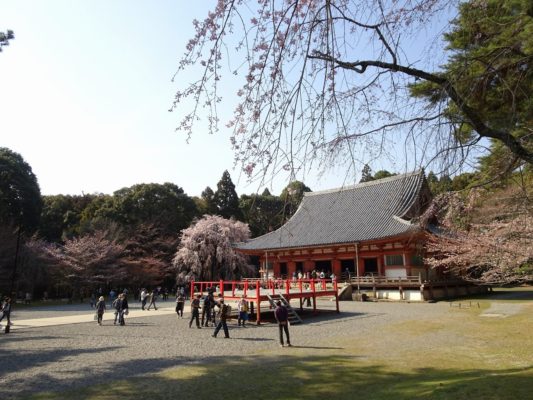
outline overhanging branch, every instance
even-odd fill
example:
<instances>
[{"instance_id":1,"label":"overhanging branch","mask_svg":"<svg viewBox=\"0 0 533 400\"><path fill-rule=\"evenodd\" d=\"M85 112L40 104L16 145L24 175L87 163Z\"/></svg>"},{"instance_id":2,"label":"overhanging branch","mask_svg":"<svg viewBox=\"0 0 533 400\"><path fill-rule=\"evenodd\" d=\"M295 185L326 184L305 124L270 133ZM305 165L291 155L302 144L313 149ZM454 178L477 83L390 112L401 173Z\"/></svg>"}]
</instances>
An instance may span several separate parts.
<instances>
[{"instance_id":1,"label":"overhanging branch","mask_svg":"<svg viewBox=\"0 0 533 400\"><path fill-rule=\"evenodd\" d=\"M411 67L403 66L396 63L392 63L374 60L368 60L352 62L343 61L329 55L316 51L311 54L307 54L307 58L320 60L332 63L338 67L356 72L361 74L365 73L368 67L373 67L386 70L393 72L398 72L434 83L440 86L466 117L467 121L480 136L499 140L521 159L533 165L533 153L524 147L513 135L508 132L493 129L486 125L476 111L472 109L456 90L452 83L446 78L442 76Z\"/></svg>"}]
</instances>

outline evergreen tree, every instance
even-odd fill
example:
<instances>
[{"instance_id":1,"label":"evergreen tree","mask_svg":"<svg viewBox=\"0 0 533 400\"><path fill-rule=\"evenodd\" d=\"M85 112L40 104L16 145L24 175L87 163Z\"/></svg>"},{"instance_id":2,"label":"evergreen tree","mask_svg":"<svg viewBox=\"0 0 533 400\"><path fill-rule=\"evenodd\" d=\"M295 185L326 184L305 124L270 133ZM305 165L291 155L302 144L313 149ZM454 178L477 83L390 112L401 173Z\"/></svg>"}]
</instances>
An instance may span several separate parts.
<instances>
[{"instance_id":1,"label":"evergreen tree","mask_svg":"<svg viewBox=\"0 0 533 400\"><path fill-rule=\"evenodd\" d=\"M201 198L204 204L203 203L204 210L202 210L204 215L205 214L214 215L218 211L215 199L215 194L212 189L208 186L207 186L201 194Z\"/></svg>"},{"instance_id":2,"label":"evergreen tree","mask_svg":"<svg viewBox=\"0 0 533 400\"><path fill-rule=\"evenodd\" d=\"M239 220L243 218L239 206L239 199L235 189L235 186L232 181L229 173L226 169L223 174L221 180L217 184L217 190L214 195L214 199L218 215L219 215L225 218L234 218Z\"/></svg>"},{"instance_id":3,"label":"evergreen tree","mask_svg":"<svg viewBox=\"0 0 533 400\"><path fill-rule=\"evenodd\" d=\"M485 1L468 1L461 4L459 15L452 23L452 30L444 36L451 54L449 61L443 68L442 77L454 83L455 90L469 110L475 109L478 115L478 119L490 129L499 132L507 132L529 152L533 151L533 140L531 134L533 103L531 95L533 88L533 70L532 66L533 42L533 15L530 1L518 0L487 0ZM425 98L433 104L443 104L447 118L460 127L455 130L455 137L460 144L472 143L477 136L475 124L465 113L465 108L448 101L448 97L441 86L426 81L411 85L412 95ZM492 177L497 174L508 173L525 161L507 145L510 141L497 140L496 136L486 135L491 137L490 154L481 158L481 166L485 176Z\"/></svg>"},{"instance_id":4,"label":"evergreen tree","mask_svg":"<svg viewBox=\"0 0 533 400\"><path fill-rule=\"evenodd\" d=\"M311 192L311 189L304 184L303 182L299 181L293 181L286 186L283 190L280 196L281 199L284 203L284 217L285 221L289 219L295 213L299 206L303 198L305 192Z\"/></svg>"},{"instance_id":5,"label":"evergreen tree","mask_svg":"<svg viewBox=\"0 0 533 400\"><path fill-rule=\"evenodd\" d=\"M284 202L280 197L271 195L269 191L267 189L260 195L255 194L251 195L242 195L240 199L240 206L244 217L244 221L248 223L252 236L255 237L265 234L278 228L284 223Z\"/></svg>"},{"instance_id":6,"label":"evergreen tree","mask_svg":"<svg viewBox=\"0 0 533 400\"><path fill-rule=\"evenodd\" d=\"M376 172L373 177L374 180L382 179L390 177L397 175L396 173L392 173L386 170L380 170Z\"/></svg>"},{"instance_id":7,"label":"evergreen tree","mask_svg":"<svg viewBox=\"0 0 533 400\"><path fill-rule=\"evenodd\" d=\"M20 224L26 233L31 233L37 228L40 218L42 207L42 200L39 186L36 177L32 171L30 165L25 162L21 155L12 151L9 149L0 147L0 224L5 226L10 225L16 226Z\"/></svg>"},{"instance_id":8,"label":"evergreen tree","mask_svg":"<svg viewBox=\"0 0 533 400\"><path fill-rule=\"evenodd\" d=\"M365 164L362 170L361 175L361 179L359 183L369 182L370 181L374 180L374 178L372 175L372 171L369 165L367 164Z\"/></svg>"}]
</instances>

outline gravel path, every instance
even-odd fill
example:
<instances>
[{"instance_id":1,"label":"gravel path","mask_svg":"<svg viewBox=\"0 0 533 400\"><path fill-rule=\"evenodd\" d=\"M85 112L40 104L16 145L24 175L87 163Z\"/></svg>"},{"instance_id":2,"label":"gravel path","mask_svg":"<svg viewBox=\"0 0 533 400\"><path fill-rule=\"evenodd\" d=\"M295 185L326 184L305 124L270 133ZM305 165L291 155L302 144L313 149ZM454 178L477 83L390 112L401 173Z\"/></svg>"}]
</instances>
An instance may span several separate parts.
<instances>
[{"instance_id":1,"label":"gravel path","mask_svg":"<svg viewBox=\"0 0 533 400\"><path fill-rule=\"evenodd\" d=\"M372 335L393 322L426 319L435 319L449 311L448 303L420 304L341 302L341 314L334 313L334 302L320 301L317 308L330 310L315 317L304 315L305 324L291 326L291 340L295 349L280 349L277 340L277 325L268 322L259 326L251 324L244 328L237 327L234 321L230 322L230 339L224 339L222 334L217 338L212 338L212 328L197 329L188 327L188 315L183 319L177 319L175 315L148 316L130 319L125 327L109 325L98 326L94 323L86 323L17 330L8 335L0 335L0 399L6 400L41 391L69 389L147 373L154 373L169 367L204 361L209 358L240 356L255 354L281 354L290 351L320 352L321 348L331 351L330 342L332 337L345 337L352 332L364 335ZM14 317L28 318L35 313L41 316L56 311L52 309L40 314L38 310L20 310ZM60 313L76 312L66 306L60 306Z\"/></svg>"}]
</instances>

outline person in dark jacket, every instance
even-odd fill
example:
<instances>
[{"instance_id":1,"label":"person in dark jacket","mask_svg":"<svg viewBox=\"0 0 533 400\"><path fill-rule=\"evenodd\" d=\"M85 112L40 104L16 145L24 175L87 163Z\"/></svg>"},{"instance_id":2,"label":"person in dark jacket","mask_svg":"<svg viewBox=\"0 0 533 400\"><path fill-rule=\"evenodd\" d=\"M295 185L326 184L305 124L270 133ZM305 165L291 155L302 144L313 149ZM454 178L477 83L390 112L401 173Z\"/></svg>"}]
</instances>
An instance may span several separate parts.
<instances>
[{"instance_id":1,"label":"person in dark jacket","mask_svg":"<svg viewBox=\"0 0 533 400\"><path fill-rule=\"evenodd\" d=\"M278 324L279 330L280 346L284 348L284 342L283 333L284 331L286 336L287 342L287 346L291 347L288 325L289 325L288 318L288 312L286 307L282 305L281 301L279 299L276 303L276 307L274 312L275 318Z\"/></svg>"},{"instance_id":2,"label":"person in dark jacket","mask_svg":"<svg viewBox=\"0 0 533 400\"><path fill-rule=\"evenodd\" d=\"M212 336L216 338L218 333L219 332L221 328L223 328L225 336L223 337L228 338L230 338L227 323L228 306L225 304L223 298L220 298L217 304L220 309L220 316L218 325L217 325L213 335Z\"/></svg>"},{"instance_id":3,"label":"person in dark jacket","mask_svg":"<svg viewBox=\"0 0 533 400\"><path fill-rule=\"evenodd\" d=\"M215 306L215 300L212 293L210 292L209 292L204 299L201 318L201 326L205 326L208 327L210 322L212 322L214 327L214 321L210 321L212 320L212 311Z\"/></svg>"},{"instance_id":4,"label":"person in dark jacket","mask_svg":"<svg viewBox=\"0 0 533 400\"><path fill-rule=\"evenodd\" d=\"M118 321L120 325L125 325L125 320L124 316L128 314L128 303L126 295L122 292L115 301L114 303L115 309L115 320L114 324L116 324L117 318L118 316Z\"/></svg>"},{"instance_id":5,"label":"person in dark jacket","mask_svg":"<svg viewBox=\"0 0 533 400\"><path fill-rule=\"evenodd\" d=\"M6 319L6 332L10 331L9 330L9 326L11 325L10 317L11 309L11 298L6 296L3 303L1 308L2 314L0 318L0 323L5 317Z\"/></svg>"},{"instance_id":6,"label":"person in dark jacket","mask_svg":"<svg viewBox=\"0 0 533 400\"><path fill-rule=\"evenodd\" d=\"M196 325L198 329L201 329L200 324L199 314L200 306L200 301L201 295L197 295L196 298L191 301L191 318L189 324L189 328L193 327L192 326L193 320L196 320Z\"/></svg>"},{"instance_id":7,"label":"person in dark jacket","mask_svg":"<svg viewBox=\"0 0 533 400\"><path fill-rule=\"evenodd\" d=\"M178 316L179 317L183 318L183 314L185 299L183 295L178 291L178 292L176 295L176 308L175 310Z\"/></svg>"}]
</instances>

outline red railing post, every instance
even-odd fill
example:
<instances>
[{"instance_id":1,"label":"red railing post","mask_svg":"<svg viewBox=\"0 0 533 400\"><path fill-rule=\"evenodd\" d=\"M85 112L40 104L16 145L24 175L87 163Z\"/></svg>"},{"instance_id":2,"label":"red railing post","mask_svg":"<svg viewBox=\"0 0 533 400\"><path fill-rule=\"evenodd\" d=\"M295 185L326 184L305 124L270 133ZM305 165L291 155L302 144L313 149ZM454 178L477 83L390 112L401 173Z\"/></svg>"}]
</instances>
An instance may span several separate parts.
<instances>
[{"instance_id":1,"label":"red railing post","mask_svg":"<svg viewBox=\"0 0 533 400\"><path fill-rule=\"evenodd\" d=\"M311 279L311 286L313 301L313 313L316 314L316 289L315 280L313 279Z\"/></svg>"},{"instance_id":2,"label":"red railing post","mask_svg":"<svg viewBox=\"0 0 533 400\"><path fill-rule=\"evenodd\" d=\"M336 309L337 313L340 313L339 304L338 294L338 290L337 279L333 280L333 285L335 292L336 305Z\"/></svg>"},{"instance_id":3,"label":"red railing post","mask_svg":"<svg viewBox=\"0 0 533 400\"><path fill-rule=\"evenodd\" d=\"M248 286L248 281L246 281L248 280L244 281L244 293L245 297L247 296Z\"/></svg>"},{"instance_id":4,"label":"red railing post","mask_svg":"<svg viewBox=\"0 0 533 400\"><path fill-rule=\"evenodd\" d=\"M256 281L256 295L257 309L257 313L256 324L259 325L261 321L260 310L260 286L259 281Z\"/></svg>"},{"instance_id":5,"label":"red railing post","mask_svg":"<svg viewBox=\"0 0 533 400\"><path fill-rule=\"evenodd\" d=\"M288 278L285 283L286 285L286 293L288 297L290 293L290 281Z\"/></svg>"},{"instance_id":6,"label":"red railing post","mask_svg":"<svg viewBox=\"0 0 533 400\"><path fill-rule=\"evenodd\" d=\"M222 297L224 300L224 281L222 279L219 281L219 285L220 293L222 293Z\"/></svg>"},{"instance_id":7,"label":"red railing post","mask_svg":"<svg viewBox=\"0 0 533 400\"><path fill-rule=\"evenodd\" d=\"M194 280L191 281L190 292L191 290L190 297L191 301L194 297Z\"/></svg>"}]
</instances>

